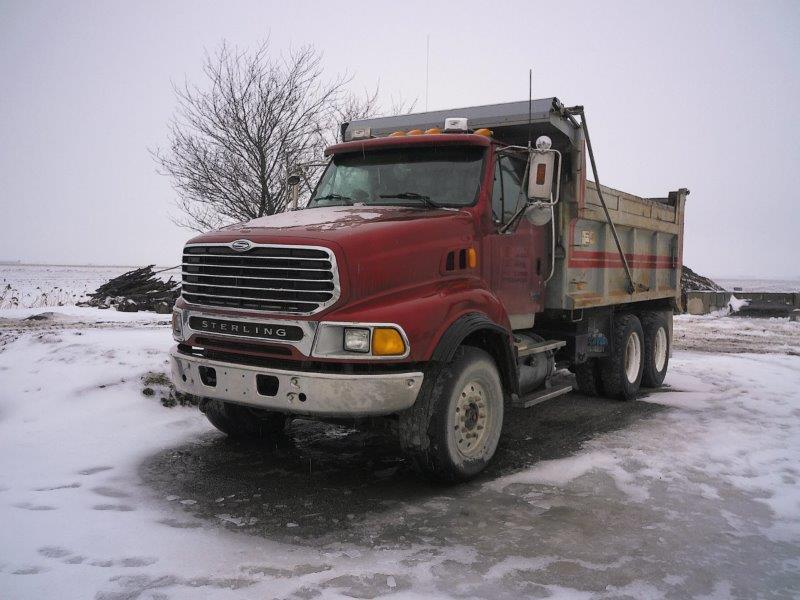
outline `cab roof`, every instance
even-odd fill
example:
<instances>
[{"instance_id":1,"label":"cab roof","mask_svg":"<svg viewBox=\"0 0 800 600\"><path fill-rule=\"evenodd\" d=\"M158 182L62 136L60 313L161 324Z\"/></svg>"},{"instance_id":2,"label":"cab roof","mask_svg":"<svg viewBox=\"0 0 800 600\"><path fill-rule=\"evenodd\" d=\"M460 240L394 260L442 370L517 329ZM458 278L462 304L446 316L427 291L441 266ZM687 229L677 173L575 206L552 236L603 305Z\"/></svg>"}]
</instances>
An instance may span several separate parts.
<instances>
[{"instance_id":1,"label":"cab roof","mask_svg":"<svg viewBox=\"0 0 800 600\"><path fill-rule=\"evenodd\" d=\"M442 128L446 118L455 117L467 118L470 129L488 128L492 130L494 140L509 144L525 145L528 139L529 111L530 107L530 123L534 138L540 135L549 135L553 140L573 144L577 141L578 125L565 111L562 103L555 97L531 100L514 102L477 106L358 120L342 124L342 139L346 142L351 141L354 129L369 128L372 136L380 139L396 131L408 131L414 129L426 130L432 128Z\"/></svg>"}]
</instances>

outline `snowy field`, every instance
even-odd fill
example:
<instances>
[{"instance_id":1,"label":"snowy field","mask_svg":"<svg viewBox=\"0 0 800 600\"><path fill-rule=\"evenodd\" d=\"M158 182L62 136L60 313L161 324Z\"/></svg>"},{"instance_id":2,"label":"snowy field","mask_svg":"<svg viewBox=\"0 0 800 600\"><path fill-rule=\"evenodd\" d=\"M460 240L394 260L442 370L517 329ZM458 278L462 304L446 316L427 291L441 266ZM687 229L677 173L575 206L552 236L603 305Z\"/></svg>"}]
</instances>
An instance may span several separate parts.
<instances>
[{"instance_id":1,"label":"snowy field","mask_svg":"<svg viewBox=\"0 0 800 600\"><path fill-rule=\"evenodd\" d=\"M0 310L11 308L35 308L74 305L110 279L138 267L122 266L83 266L0 264ZM166 280L171 274L176 280L181 277L178 269L160 274Z\"/></svg>"},{"instance_id":2,"label":"snowy field","mask_svg":"<svg viewBox=\"0 0 800 600\"><path fill-rule=\"evenodd\" d=\"M745 292L800 292L800 277L792 279L776 280L777 279L739 278L713 278L713 280L725 289L732 291L736 288L740 288Z\"/></svg>"},{"instance_id":3,"label":"snowy field","mask_svg":"<svg viewBox=\"0 0 800 600\"><path fill-rule=\"evenodd\" d=\"M797 598L800 591L800 323L730 317L678 317L667 389L628 404L587 398L576 394L508 415L508 432L490 469L476 482L454 487L432 486L416 479L389 437L296 420L281 443L265 449L226 441L195 408L161 406L169 392L152 374L166 373L170 335L166 317L69 307L0 311L0 423L0 599L365 598ZM143 395L144 377L156 382L153 395ZM42 319L26 318L50 310Z\"/></svg>"}]
</instances>

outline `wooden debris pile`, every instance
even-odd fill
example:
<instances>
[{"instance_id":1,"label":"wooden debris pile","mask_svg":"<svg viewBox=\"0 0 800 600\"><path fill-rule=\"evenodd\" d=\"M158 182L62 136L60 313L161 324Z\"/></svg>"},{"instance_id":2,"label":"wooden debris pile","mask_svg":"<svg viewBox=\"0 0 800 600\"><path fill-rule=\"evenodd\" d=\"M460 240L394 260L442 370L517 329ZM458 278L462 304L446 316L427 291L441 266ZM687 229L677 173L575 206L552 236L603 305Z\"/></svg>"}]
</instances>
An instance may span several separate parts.
<instances>
[{"instance_id":1,"label":"wooden debris pile","mask_svg":"<svg viewBox=\"0 0 800 600\"><path fill-rule=\"evenodd\" d=\"M98 288L94 293L89 294L89 300L78 305L105 308L115 307L119 311L125 312L152 311L163 314L170 313L175 302L180 293L180 282L172 279L165 280L157 276L157 272L153 270L154 264L130 271L112 279Z\"/></svg>"}]
</instances>

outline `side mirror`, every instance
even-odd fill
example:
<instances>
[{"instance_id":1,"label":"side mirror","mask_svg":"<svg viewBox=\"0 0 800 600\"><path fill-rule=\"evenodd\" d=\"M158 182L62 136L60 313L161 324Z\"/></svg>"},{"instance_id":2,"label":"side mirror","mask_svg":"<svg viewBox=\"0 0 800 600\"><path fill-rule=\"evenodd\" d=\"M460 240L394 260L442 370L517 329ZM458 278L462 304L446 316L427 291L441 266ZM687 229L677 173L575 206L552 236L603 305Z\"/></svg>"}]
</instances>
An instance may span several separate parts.
<instances>
[{"instance_id":1,"label":"side mirror","mask_svg":"<svg viewBox=\"0 0 800 600\"><path fill-rule=\"evenodd\" d=\"M551 202L552 198L555 162L555 153L547 151L533 151L531 158L528 176L528 187L527 194L529 199Z\"/></svg>"},{"instance_id":2,"label":"side mirror","mask_svg":"<svg viewBox=\"0 0 800 600\"><path fill-rule=\"evenodd\" d=\"M294 170L287 176L287 183L290 188L291 200L291 204L289 210L295 210L297 209L299 194L299 188L301 181L300 171Z\"/></svg>"}]
</instances>

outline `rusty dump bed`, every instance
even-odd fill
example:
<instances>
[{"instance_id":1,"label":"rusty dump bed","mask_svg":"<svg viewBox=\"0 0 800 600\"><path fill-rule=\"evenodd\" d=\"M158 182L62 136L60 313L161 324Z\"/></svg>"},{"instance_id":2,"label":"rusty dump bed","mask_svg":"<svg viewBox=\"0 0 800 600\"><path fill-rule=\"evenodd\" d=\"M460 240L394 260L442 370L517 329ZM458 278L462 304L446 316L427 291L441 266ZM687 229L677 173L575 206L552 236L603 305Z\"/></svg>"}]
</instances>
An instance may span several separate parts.
<instances>
[{"instance_id":1,"label":"rusty dump bed","mask_svg":"<svg viewBox=\"0 0 800 600\"><path fill-rule=\"evenodd\" d=\"M673 191L666 198L643 198L604 186L602 191L611 219L615 226L632 275L635 291L630 294L627 276L594 182L586 181L584 193L562 196L556 220L557 236L555 271L546 291L546 308L571 310L646 300L668 299L677 307L680 302L680 273L682 257L684 207L688 190Z\"/></svg>"},{"instance_id":2,"label":"rusty dump bed","mask_svg":"<svg viewBox=\"0 0 800 600\"><path fill-rule=\"evenodd\" d=\"M489 128L498 145L526 146L530 138L547 135L563 156L560 200L555 209L555 244L551 241L551 225L545 225L548 237L548 248L555 248L554 270L546 289L545 308L571 310L666 298L677 307L680 303L680 273L682 261L684 209L688 189L668 193L664 198L643 198L602 185L602 191L611 219L615 226L633 278L635 292L629 293L630 286L595 184L587 180L589 160L586 151L585 135L575 110L566 108L556 97L524 101L371 119L345 124L342 130L343 138L348 141L356 128L370 127L372 136L384 136L395 130L422 129L441 126L446 117L466 117L471 128ZM603 158L601 148L596 160L602 171Z\"/></svg>"}]
</instances>

